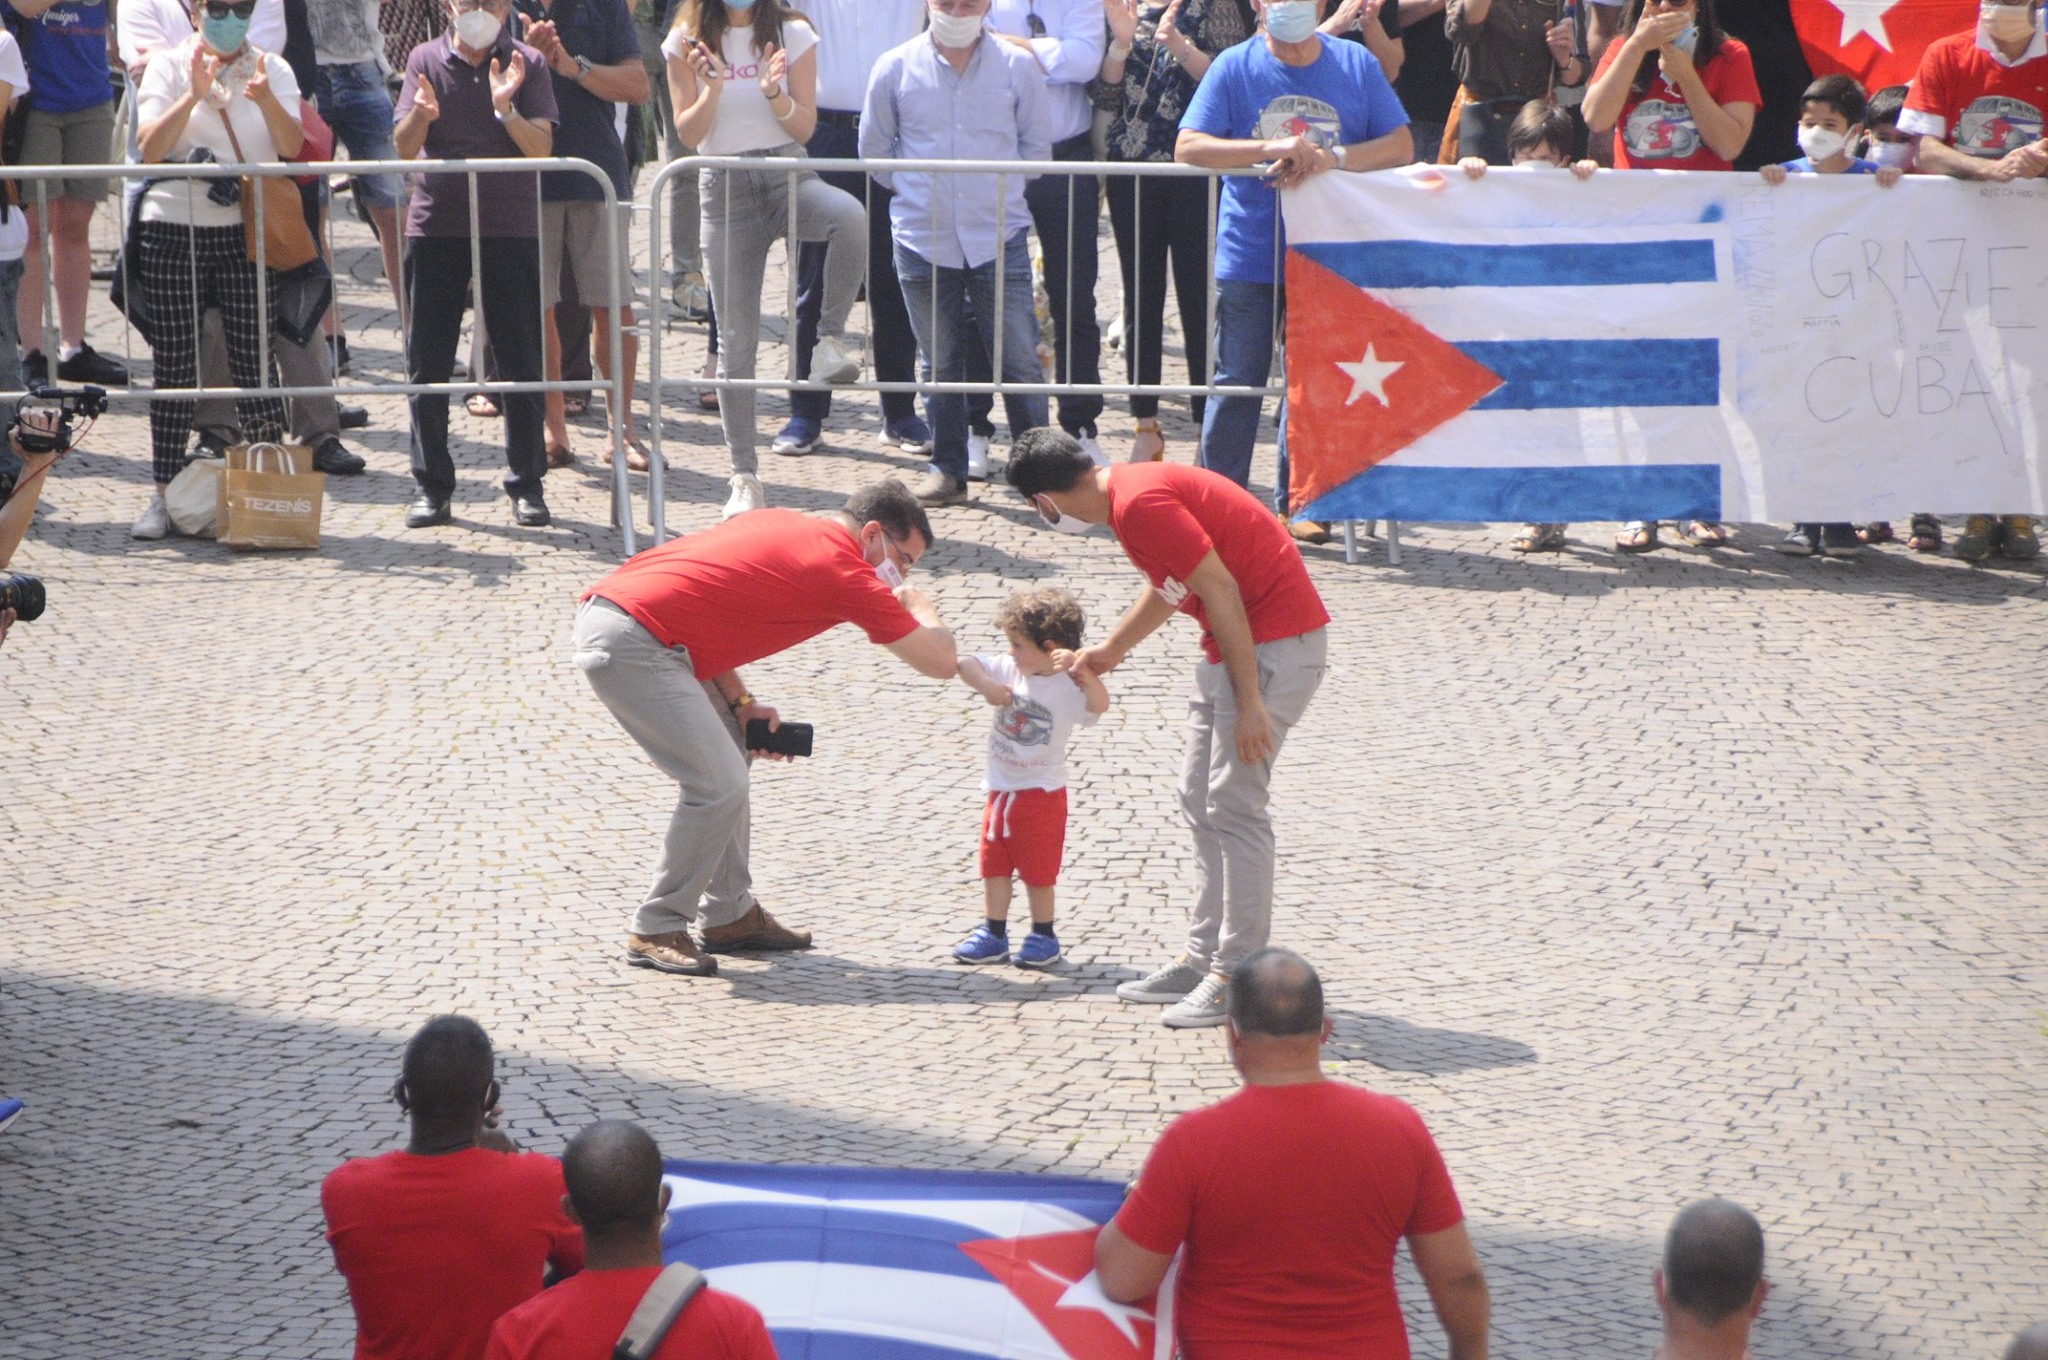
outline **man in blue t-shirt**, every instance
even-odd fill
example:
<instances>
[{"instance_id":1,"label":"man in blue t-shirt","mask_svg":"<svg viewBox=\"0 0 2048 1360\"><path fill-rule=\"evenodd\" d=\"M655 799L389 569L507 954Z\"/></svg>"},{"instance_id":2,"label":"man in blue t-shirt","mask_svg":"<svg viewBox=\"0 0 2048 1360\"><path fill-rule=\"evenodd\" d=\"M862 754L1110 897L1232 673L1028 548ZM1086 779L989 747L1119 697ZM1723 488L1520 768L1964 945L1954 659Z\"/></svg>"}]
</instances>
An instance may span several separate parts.
<instances>
[{"instance_id":1,"label":"man in blue t-shirt","mask_svg":"<svg viewBox=\"0 0 2048 1360\"><path fill-rule=\"evenodd\" d=\"M1277 193L1331 168L1362 172L1404 165L1414 157L1407 116L1376 59L1360 45L1328 38L1315 30L1326 0L1253 0L1261 21L1258 34L1219 55L1201 82L1181 124L1175 160L1212 168L1271 167L1266 178L1234 177L1223 180L1215 259L1217 279L1215 381L1220 386L1264 386L1270 375L1280 279L1278 267L1282 246ZM1200 448L1200 464L1246 486L1262 402L1257 397L1219 397L1207 403ZM1283 433L1275 498L1284 515L1286 504L1286 453Z\"/></svg>"}]
</instances>

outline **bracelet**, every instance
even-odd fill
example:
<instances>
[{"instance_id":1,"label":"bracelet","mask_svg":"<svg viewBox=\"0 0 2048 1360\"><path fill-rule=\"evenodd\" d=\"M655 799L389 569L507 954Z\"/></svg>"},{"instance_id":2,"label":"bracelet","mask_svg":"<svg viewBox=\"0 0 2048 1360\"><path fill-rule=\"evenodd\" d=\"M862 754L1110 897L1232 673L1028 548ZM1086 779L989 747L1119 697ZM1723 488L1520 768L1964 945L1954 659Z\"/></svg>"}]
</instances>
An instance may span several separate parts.
<instances>
[{"instance_id":1,"label":"bracelet","mask_svg":"<svg viewBox=\"0 0 2048 1360\"><path fill-rule=\"evenodd\" d=\"M1124 44L1119 51L1119 44L1113 43L1107 47L1107 55L1111 60L1120 61L1127 60L1131 54L1132 48Z\"/></svg>"},{"instance_id":2,"label":"bracelet","mask_svg":"<svg viewBox=\"0 0 2048 1360\"><path fill-rule=\"evenodd\" d=\"M729 710L736 714L743 709L754 705L756 700L750 693L743 690L742 694L736 698L727 701Z\"/></svg>"}]
</instances>

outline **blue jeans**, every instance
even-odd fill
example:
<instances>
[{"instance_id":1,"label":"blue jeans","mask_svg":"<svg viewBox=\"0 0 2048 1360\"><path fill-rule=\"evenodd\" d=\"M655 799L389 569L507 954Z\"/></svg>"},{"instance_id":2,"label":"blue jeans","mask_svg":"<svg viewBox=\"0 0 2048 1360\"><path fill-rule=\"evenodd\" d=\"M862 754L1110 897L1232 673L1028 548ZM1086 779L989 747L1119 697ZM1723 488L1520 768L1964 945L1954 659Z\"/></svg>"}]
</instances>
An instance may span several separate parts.
<instances>
[{"instance_id":1,"label":"blue jeans","mask_svg":"<svg viewBox=\"0 0 2048 1360\"><path fill-rule=\"evenodd\" d=\"M966 325L967 318L997 317L997 265L1002 264L1002 380L1007 383L1040 383L1045 380L1037 356L1038 330L1033 302L1028 230L1019 230L1005 243L998 258L978 267L960 268L937 266L899 244L895 248L897 271L912 327L924 358L922 381L967 381L967 344L970 333L994 364L990 331ZM967 396L956 392L928 394L925 401L934 436L933 470L966 480ZM1047 424L1048 402L1046 396L1003 394L1011 437Z\"/></svg>"},{"instance_id":2,"label":"blue jeans","mask_svg":"<svg viewBox=\"0 0 2048 1360\"><path fill-rule=\"evenodd\" d=\"M398 159L392 137L394 106L381 73L374 60L350 64L319 65L314 99L317 107L351 157L360 160ZM395 207L399 200L397 177L389 174L357 175L354 189L366 207Z\"/></svg>"},{"instance_id":3,"label":"blue jeans","mask_svg":"<svg viewBox=\"0 0 2048 1360\"><path fill-rule=\"evenodd\" d=\"M1220 386L1264 386L1270 379L1274 347L1275 315L1281 293L1275 284L1223 279L1217 281L1213 379ZM1253 451L1263 400L1248 396L1224 396L1209 400L1203 420L1198 464L1224 475L1241 486L1248 486ZM1280 448L1280 471L1276 479L1276 504L1284 502L1286 479L1284 420Z\"/></svg>"}]
</instances>

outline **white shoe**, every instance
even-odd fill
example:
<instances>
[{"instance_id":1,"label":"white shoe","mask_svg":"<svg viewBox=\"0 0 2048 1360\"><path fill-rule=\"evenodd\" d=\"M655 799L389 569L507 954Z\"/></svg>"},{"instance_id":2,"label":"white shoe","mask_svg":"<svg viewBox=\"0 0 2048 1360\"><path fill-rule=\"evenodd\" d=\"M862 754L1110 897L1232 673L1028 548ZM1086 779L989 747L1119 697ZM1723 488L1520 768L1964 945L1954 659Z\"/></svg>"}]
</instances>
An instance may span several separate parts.
<instances>
[{"instance_id":1,"label":"white shoe","mask_svg":"<svg viewBox=\"0 0 2048 1360\"><path fill-rule=\"evenodd\" d=\"M861 362L836 338L827 336L819 338L813 347L811 359L811 380L831 384L845 384L857 381L861 373Z\"/></svg>"},{"instance_id":2,"label":"white shoe","mask_svg":"<svg viewBox=\"0 0 2048 1360\"><path fill-rule=\"evenodd\" d=\"M747 474L734 474L730 479L731 495L724 508L722 518L728 520L736 516L765 506L765 494L758 477Z\"/></svg>"},{"instance_id":3,"label":"white shoe","mask_svg":"<svg viewBox=\"0 0 2048 1360\"><path fill-rule=\"evenodd\" d=\"M1096 466L1105 467L1110 465L1110 458L1101 447L1093 432L1086 432L1076 436L1078 444Z\"/></svg>"},{"instance_id":4,"label":"white shoe","mask_svg":"<svg viewBox=\"0 0 2048 1360\"><path fill-rule=\"evenodd\" d=\"M988 481L988 461L991 445L988 437L970 433L967 444L967 476L968 480Z\"/></svg>"},{"instance_id":5,"label":"white shoe","mask_svg":"<svg viewBox=\"0 0 2048 1360\"><path fill-rule=\"evenodd\" d=\"M159 491L154 493L146 508L131 527L131 537L140 540L161 540L169 534L171 526L163 494Z\"/></svg>"}]
</instances>

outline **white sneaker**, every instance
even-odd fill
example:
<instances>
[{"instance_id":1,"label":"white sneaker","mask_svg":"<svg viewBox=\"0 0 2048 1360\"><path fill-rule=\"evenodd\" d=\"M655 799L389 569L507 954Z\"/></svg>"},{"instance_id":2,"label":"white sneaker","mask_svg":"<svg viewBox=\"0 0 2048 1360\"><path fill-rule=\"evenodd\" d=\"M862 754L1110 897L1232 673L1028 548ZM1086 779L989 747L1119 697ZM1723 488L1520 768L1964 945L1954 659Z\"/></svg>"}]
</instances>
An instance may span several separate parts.
<instances>
[{"instance_id":1,"label":"white sneaker","mask_svg":"<svg viewBox=\"0 0 2048 1360\"><path fill-rule=\"evenodd\" d=\"M1091 430L1076 436L1078 444L1096 466L1105 467L1110 465L1110 458L1101 447L1094 434Z\"/></svg>"},{"instance_id":2,"label":"white sneaker","mask_svg":"<svg viewBox=\"0 0 2048 1360\"><path fill-rule=\"evenodd\" d=\"M831 384L844 384L856 381L861 375L861 362L836 337L820 337L815 344L811 355L811 376L813 380Z\"/></svg>"},{"instance_id":3,"label":"white sneaker","mask_svg":"<svg viewBox=\"0 0 2048 1360\"><path fill-rule=\"evenodd\" d=\"M131 537L140 540L161 540L167 536L171 528L167 508L163 495L160 491L154 493L146 508L131 527Z\"/></svg>"},{"instance_id":4,"label":"white sneaker","mask_svg":"<svg viewBox=\"0 0 2048 1360\"><path fill-rule=\"evenodd\" d=\"M990 439L986 436L970 433L967 444L967 476L968 480L988 481L988 461L991 445Z\"/></svg>"},{"instance_id":5,"label":"white sneaker","mask_svg":"<svg viewBox=\"0 0 2048 1360\"><path fill-rule=\"evenodd\" d=\"M736 516L765 506L765 494L758 477L747 474L734 474L730 479L731 495L724 508L722 518L728 520Z\"/></svg>"},{"instance_id":6,"label":"white sneaker","mask_svg":"<svg viewBox=\"0 0 2048 1360\"><path fill-rule=\"evenodd\" d=\"M1197 1028L1221 1025L1226 1017L1228 982L1211 974L1206 976L1189 992L1162 1013L1162 1023L1169 1028Z\"/></svg>"}]
</instances>

